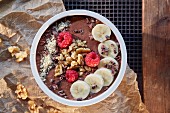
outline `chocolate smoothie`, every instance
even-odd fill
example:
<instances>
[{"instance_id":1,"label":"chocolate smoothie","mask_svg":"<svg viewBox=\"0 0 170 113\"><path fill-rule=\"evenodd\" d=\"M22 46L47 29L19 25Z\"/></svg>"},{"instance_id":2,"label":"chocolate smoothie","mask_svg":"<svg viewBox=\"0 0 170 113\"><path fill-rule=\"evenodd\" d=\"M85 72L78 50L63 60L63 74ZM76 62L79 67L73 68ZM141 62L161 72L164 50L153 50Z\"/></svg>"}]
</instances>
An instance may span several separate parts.
<instances>
[{"instance_id":1,"label":"chocolate smoothie","mask_svg":"<svg viewBox=\"0 0 170 113\"><path fill-rule=\"evenodd\" d=\"M72 100L80 101L93 98L99 95L108 89L113 83L118 75L121 64L121 53L118 41L112 31L111 32L110 36L105 35L107 36L106 37L105 41L110 40L114 41L116 45L118 49L118 52L117 50L113 50L113 55L115 55L114 59L117 61L117 64L111 61L112 65L106 64L102 67L109 69L112 73L113 79L109 85L105 86L103 86L101 90L96 93L90 92L87 97L83 98L75 98L72 94L70 90L71 87L73 83L79 80L84 81L86 77L90 74L93 74L98 69L100 64L98 64L95 61L96 65L87 65L89 60L85 60L89 53L95 53L100 60L97 62L102 63L100 62L107 54L110 58L110 53L108 53L109 49L102 45L101 48L102 53L99 53L98 49L98 45L104 42L100 42L94 38L92 31L94 27L98 25L103 23L96 19L91 17L83 16L69 16L71 17L66 17L59 20L52 24L43 34L38 44L36 54L36 60L37 68L39 72L40 76L48 88L56 94L64 98ZM65 45L59 45L59 36L63 34L61 33L69 33L63 37L68 36L72 38L73 39L67 39L69 40L65 48ZM67 70L74 70L72 71L75 75L74 80L67 77L73 76L71 75L67 76L66 74ZM79 56L83 56L79 58L83 61L79 63L78 60ZM85 49L80 52L77 50L81 48ZM76 58L72 57L75 53ZM97 85L92 87L92 89L96 87L97 87ZM116 46L114 44L110 44L114 46ZM78 76L75 74L77 72ZM70 57L70 61L68 60ZM100 55L103 54L105 55Z\"/></svg>"}]
</instances>

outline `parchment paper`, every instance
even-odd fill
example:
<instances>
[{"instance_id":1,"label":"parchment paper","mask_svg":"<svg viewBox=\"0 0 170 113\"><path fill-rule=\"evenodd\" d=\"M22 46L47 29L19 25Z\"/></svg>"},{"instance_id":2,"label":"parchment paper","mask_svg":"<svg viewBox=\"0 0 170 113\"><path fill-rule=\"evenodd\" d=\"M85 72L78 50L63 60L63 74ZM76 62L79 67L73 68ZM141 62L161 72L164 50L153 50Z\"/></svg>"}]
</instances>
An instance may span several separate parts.
<instances>
[{"instance_id":1,"label":"parchment paper","mask_svg":"<svg viewBox=\"0 0 170 113\"><path fill-rule=\"evenodd\" d=\"M42 107L39 113L46 113L46 109L54 108L58 111L55 113L148 113L144 104L142 103L136 79L137 76L135 72L128 67L127 68L126 73L123 80L118 88L113 94L103 101L94 105L86 107L70 107L56 102L52 100L46 95L42 91L38 86L35 81L31 72L29 61L29 57L24 61L20 63L15 62L14 58L12 58L10 54L7 50L7 47L13 45L18 45L22 50L26 49L30 49L32 41L36 33L43 23L48 20L52 16L66 10L65 9L62 0L19 0L17 1L10 1L8 5L7 4L1 5L0 13L0 38L2 39L2 43L0 45L0 113L19 113L30 112L28 108L28 103L27 105L28 100L34 100L36 103L36 105ZM16 87L17 82L19 82L25 86L28 92L28 99L24 100L18 99L15 93Z\"/></svg>"}]
</instances>

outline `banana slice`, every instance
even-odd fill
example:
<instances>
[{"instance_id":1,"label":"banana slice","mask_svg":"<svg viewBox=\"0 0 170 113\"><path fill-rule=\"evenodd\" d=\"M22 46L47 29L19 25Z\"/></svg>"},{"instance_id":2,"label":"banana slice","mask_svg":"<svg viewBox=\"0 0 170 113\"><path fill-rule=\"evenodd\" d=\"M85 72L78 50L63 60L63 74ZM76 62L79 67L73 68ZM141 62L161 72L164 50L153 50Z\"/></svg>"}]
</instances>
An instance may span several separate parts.
<instances>
[{"instance_id":1,"label":"banana slice","mask_svg":"<svg viewBox=\"0 0 170 113\"><path fill-rule=\"evenodd\" d=\"M74 82L71 86L70 91L72 96L76 99L80 98L84 99L89 95L90 91L90 87L86 82L78 80L79 81Z\"/></svg>"},{"instance_id":2,"label":"banana slice","mask_svg":"<svg viewBox=\"0 0 170 113\"><path fill-rule=\"evenodd\" d=\"M84 81L88 84L89 84L90 88L90 91L93 93L98 93L102 88L104 84L103 78L100 76L96 74L91 74L87 75L87 76Z\"/></svg>"},{"instance_id":3,"label":"banana slice","mask_svg":"<svg viewBox=\"0 0 170 113\"><path fill-rule=\"evenodd\" d=\"M119 66L118 62L113 58L111 57L106 57L102 59L101 59L99 64L98 67L99 68L104 67L111 70L113 75L114 75L118 72Z\"/></svg>"},{"instance_id":4,"label":"banana slice","mask_svg":"<svg viewBox=\"0 0 170 113\"><path fill-rule=\"evenodd\" d=\"M103 78L104 82L104 86L109 86L112 82L114 78L112 74L111 70L110 70L106 68L100 68L96 70L94 74L97 74Z\"/></svg>"},{"instance_id":5,"label":"banana slice","mask_svg":"<svg viewBox=\"0 0 170 113\"><path fill-rule=\"evenodd\" d=\"M92 30L92 35L95 40L101 42L105 41L107 38L108 37L110 37L111 33L111 31L109 27L104 24L97 24Z\"/></svg>"},{"instance_id":6,"label":"banana slice","mask_svg":"<svg viewBox=\"0 0 170 113\"><path fill-rule=\"evenodd\" d=\"M104 41L104 42L99 44L98 47L98 51L100 55L104 57L109 57L107 56L115 58L118 54L118 46L117 45L114 41L110 40L106 40L108 41Z\"/></svg>"}]
</instances>

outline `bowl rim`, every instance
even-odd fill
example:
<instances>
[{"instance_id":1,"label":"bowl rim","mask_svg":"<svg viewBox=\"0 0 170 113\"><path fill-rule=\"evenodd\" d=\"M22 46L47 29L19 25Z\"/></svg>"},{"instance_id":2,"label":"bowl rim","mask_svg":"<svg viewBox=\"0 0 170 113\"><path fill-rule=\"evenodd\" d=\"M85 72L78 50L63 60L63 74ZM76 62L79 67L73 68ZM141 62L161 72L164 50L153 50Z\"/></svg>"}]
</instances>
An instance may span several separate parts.
<instances>
[{"instance_id":1,"label":"bowl rim","mask_svg":"<svg viewBox=\"0 0 170 113\"><path fill-rule=\"evenodd\" d=\"M36 82L41 89L46 94L51 98L56 101L65 105L72 106L88 106L99 102L103 100L112 94L117 88L121 82L125 73L127 62L127 53L125 44L122 36L118 30L113 23L111 23L108 19L101 15L97 13L91 11L85 10L68 10L70 11L65 11L58 14L54 16L44 23L38 31L33 40L30 53L30 61L32 73L36 81ZM116 37L120 45L121 53L121 64L120 69L118 75L116 79L110 87L106 91L99 95L93 98L88 100L78 101L66 99L59 96L51 91L44 83L41 79L38 72L36 65L36 51L38 43L42 35L49 26L58 20L62 18L70 16L74 16L75 15L89 16L95 18L99 20L111 28L112 31Z\"/></svg>"}]
</instances>

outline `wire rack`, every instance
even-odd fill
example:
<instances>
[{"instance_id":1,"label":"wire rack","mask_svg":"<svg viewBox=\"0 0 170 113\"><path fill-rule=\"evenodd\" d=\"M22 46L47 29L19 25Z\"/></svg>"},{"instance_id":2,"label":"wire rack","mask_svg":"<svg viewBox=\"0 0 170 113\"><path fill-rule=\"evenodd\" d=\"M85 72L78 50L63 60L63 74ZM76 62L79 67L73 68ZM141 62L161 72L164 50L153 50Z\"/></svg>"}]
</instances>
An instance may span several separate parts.
<instances>
[{"instance_id":1,"label":"wire rack","mask_svg":"<svg viewBox=\"0 0 170 113\"><path fill-rule=\"evenodd\" d=\"M137 78L139 85L139 89L143 99L143 85L142 76L142 0L64 0L64 5L65 3L66 10L79 9L85 9L93 11L98 13L104 16L114 23L117 28L118 28L122 35L126 44L128 56L128 63L131 68L138 74L138 78Z\"/></svg>"}]
</instances>

